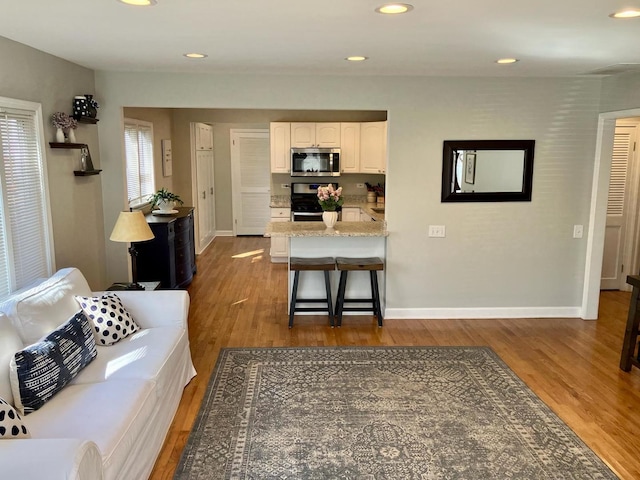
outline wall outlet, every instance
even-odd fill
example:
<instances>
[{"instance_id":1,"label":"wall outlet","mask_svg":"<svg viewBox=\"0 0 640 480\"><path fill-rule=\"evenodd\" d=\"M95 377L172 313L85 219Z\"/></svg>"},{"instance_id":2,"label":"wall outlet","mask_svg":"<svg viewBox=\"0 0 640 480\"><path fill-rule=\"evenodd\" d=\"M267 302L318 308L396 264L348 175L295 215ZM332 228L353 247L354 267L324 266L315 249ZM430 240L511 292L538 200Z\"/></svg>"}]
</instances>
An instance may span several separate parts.
<instances>
[{"instance_id":1,"label":"wall outlet","mask_svg":"<svg viewBox=\"0 0 640 480\"><path fill-rule=\"evenodd\" d=\"M361 189L365 188L365 184L363 183L358 183L356 184L357 188Z\"/></svg>"},{"instance_id":2,"label":"wall outlet","mask_svg":"<svg viewBox=\"0 0 640 480\"><path fill-rule=\"evenodd\" d=\"M429 225L429 229L428 234L429 237L433 237L442 238L446 236L446 230L445 225Z\"/></svg>"},{"instance_id":3,"label":"wall outlet","mask_svg":"<svg viewBox=\"0 0 640 480\"><path fill-rule=\"evenodd\" d=\"M281 188L290 188L290 184L283 183L282 185L281 183Z\"/></svg>"},{"instance_id":4,"label":"wall outlet","mask_svg":"<svg viewBox=\"0 0 640 480\"><path fill-rule=\"evenodd\" d=\"M583 238L583 225L574 225L573 232L573 238Z\"/></svg>"}]
</instances>

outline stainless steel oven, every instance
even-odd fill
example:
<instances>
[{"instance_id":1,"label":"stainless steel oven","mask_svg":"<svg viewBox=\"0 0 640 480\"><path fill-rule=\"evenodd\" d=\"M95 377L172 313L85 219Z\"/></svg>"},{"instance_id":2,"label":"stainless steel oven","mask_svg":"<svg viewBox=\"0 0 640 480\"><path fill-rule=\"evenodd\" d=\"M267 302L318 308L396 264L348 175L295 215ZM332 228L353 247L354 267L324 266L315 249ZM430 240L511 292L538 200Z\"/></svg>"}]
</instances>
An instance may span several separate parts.
<instances>
[{"instance_id":1,"label":"stainless steel oven","mask_svg":"<svg viewBox=\"0 0 640 480\"><path fill-rule=\"evenodd\" d=\"M340 148L291 148L291 176L340 176Z\"/></svg>"}]
</instances>

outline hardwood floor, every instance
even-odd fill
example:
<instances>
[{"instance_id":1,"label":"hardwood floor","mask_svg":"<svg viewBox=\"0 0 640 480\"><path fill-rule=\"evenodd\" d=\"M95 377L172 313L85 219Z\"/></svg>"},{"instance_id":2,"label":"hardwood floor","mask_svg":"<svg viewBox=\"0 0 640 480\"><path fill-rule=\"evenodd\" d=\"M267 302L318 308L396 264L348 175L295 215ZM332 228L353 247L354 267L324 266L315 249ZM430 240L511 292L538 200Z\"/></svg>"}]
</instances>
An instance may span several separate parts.
<instances>
[{"instance_id":1,"label":"hardwood floor","mask_svg":"<svg viewBox=\"0 0 640 480\"><path fill-rule=\"evenodd\" d=\"M198 374L185 389L179 408L151 477L155 480L171 479L197 414L220 349L228 347L315 346L372 346L489 345L531 389L565 421L612 469L622 479L640 479L640 369L635 368L627 374L618 368L630 294L625 292L605 292L601 294L600 318L597 322L575 319L427 320L386 320L383 328L379 329L373 316L346 317L342 328L330 329L325 316L296 316L296 324L290 331L287 326L286 264L270 264L268 239L254 237L217 238L204 254L198 257L198 272L189 288L191 303L189 324L192 356Z\"/></svg>"}]
</instances>

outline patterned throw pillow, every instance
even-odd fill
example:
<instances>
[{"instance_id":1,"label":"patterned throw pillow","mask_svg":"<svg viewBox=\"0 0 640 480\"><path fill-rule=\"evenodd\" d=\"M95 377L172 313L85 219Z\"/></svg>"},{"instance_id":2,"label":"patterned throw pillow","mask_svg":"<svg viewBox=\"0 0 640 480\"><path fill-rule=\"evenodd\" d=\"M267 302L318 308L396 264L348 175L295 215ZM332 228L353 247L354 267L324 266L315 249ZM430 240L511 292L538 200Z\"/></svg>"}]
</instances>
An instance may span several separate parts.
<instances>
[{"instance_id":1,"label":"patterned throw pillow","mask_svg":"<svg viewBox=\"0 0 640 480\"><path fill-rule=\"evenodd\" d=\"M92 324L96 341L99 345L111 345L125 338L140 329L122 303L120 298L115 294L107 294L100 297L85 297L77 296L75 297Z\"/></svg>"},{"instance_id":2,"label":"patterned throw pillow","mask_svg":"<svg viewBox=\"0 0 640 480\"><path fill-rule=\"evenodd\" d=\"M0 398L0 439L32 438L17 411L8 403L4 399Z\"/></svg>"},{"instance_id":3,"label":"patterned throw pillow","mask_svg":"<svg viewBox=\"0 0 640 480\"><path fill-rule=\"evenodd\" d=\"M10 362L10 378L14 401L17 410L24 415L31 413L40 408L52 397L65 386L87 365L96 357L97 353L95 341L88 321L83 312L79 312L67 322L56 329L39 342L29 346L16 353Z\"/></svg>"}]
</instances>

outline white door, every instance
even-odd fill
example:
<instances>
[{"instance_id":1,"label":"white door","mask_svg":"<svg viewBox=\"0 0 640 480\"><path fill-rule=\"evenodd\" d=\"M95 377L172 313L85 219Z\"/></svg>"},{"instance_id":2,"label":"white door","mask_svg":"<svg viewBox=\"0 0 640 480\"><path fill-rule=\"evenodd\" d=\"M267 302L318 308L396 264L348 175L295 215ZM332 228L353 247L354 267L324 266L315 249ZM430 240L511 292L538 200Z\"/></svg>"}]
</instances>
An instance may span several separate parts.
<instances>
[{"instance_id":1,"label":"white door","mask_svg":"<svg viewBox=\"0 0 640 480\"><path fill-rule=\"evenodd\" d=\"M617 126L615 132L609 188L602 271L601 280L601 290L619 290L623 288L626 282L626 277L629 273L625 272L623 261L625 250L625 235L627 215L629 208L629 180L632 163L635 132L635 126Z\"/></svg>"},{"instance_id":2,"label":"white door","mask_svg":"<svg viewBox=\"0 0 640 480\"><path fill-rule=\"evenodd\" d=\"M196 153L196 170L197 192L197 209L198 239L199 251L202 251L213 239L215 235L215 223L214 219L215 207L214 184L214 156L212 150L198 150Z\"/></svg>"},{"instance_id":3,"label":"white door","mask_svg":"<svg viewBox=\"0 0 640 480\"><path fill-rule=\"evenodd\" d=\"M232 190L234 225L234 235L263 235L267 224L270 220L270 153L269 130L251 130L231 129Z\"/></svg>"}]
</instances>

